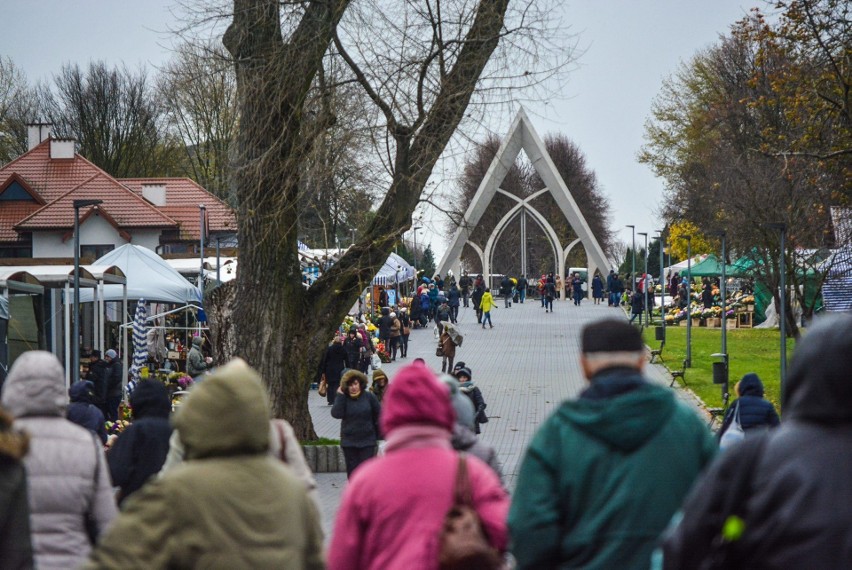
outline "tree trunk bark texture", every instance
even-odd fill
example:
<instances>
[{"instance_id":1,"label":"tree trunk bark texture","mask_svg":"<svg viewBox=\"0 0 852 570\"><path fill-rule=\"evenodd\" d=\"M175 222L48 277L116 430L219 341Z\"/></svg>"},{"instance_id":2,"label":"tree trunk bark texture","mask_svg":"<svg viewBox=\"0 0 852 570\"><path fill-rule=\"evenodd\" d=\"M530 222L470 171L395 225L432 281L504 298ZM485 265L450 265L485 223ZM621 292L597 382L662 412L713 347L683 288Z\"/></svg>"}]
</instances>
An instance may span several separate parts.
<instances>
[{"instance_id":1,"label":"tree trunk bark texture","mask_svg":"<svg viewBox=\"0 0 852 570\"><path fill-rule=\"evenodd\" d=\"M297 244L300 163L315 140L304 132L303 103L349 0L327 0L306 3L300 22L286 42L281 33L278 0L234 0L234 18L222 41L235 59L241 120L235 144L233 184L236 190L240 264L235 286L232 320L217 327L217 342L227 352L232 344L223 339L233 334L233 356L240 356L260 372L267 385L273 416L289 420L300 439L316 438L307 404L308 385L316 378L321 357L337 327L386 258L398 236L410 226L410 218L434 166L460 122L483 69L497 45L509 0L481 0L455 67L449 71L431 108L416 129L394 128L396 155L392 184L374 220L359 241L308 290L302 284Z\"/></svg>"}]
</instances>

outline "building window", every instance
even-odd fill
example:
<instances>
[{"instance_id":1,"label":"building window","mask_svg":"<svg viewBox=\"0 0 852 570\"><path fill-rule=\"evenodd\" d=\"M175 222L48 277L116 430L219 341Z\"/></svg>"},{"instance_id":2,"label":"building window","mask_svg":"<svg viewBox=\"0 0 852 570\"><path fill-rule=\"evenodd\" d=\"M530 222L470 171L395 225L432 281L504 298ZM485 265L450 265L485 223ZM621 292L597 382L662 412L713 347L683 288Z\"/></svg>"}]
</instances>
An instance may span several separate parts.
<instances>
[{"instance_id":1,"label":"building window","mask_svg":"<svg viewBox=\"0 0 852 570\"><path fill-rule=\"evenodd\" d=\"M4 245L0 246L0 258L32 258L32 248L31 244L21 244L19 245Z\"/></svg>"},{"instance_id":2,"label":"building window","mask_svg":"<svg viewBox=\"0 0 852 570\"><path fill-rule=\"evenodd\" d=\"M14 180L5 187L0 194L0 201L19 201L36 202L32 195L16 180Z\"/></svg>"},{"instance_id":3,"label":"building window","mask_svg":"<svg viewBox=\"0 0 852 570\"><path fill-rule=\"evenodd\" d=\"M80 245L80 258L84 260L95 260L115 249L114 244L106 244L104 245Z\"/></svg>"}]
</instances>

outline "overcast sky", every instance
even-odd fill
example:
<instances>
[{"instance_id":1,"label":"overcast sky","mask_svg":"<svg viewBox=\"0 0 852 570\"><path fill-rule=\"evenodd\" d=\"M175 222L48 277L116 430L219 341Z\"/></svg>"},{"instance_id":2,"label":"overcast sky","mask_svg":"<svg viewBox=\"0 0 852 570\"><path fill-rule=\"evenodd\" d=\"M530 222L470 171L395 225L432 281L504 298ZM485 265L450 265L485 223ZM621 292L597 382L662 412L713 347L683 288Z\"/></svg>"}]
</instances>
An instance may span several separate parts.
<instances>
[{"instance_id":1,"label":"overcast sky","mask_svg":"<svg viewBox=\"0 0 852 570\"><path fill-rule=\"evenodd\" d=\"M577 35L583 52L561 98L527 107L538 133L563 133L580 145L612 204L612 226L621 240L629 243L631 235L625 224L636 224L636 232L660 229L661 223L654 214L662 198L662 182L654 177L646 166L637 163L635 157L643 141L643 125L663 79L676 70L678 64L712 43L754 5L765 6L760 1L712 0L575 0L564 3L561 17ZM0 38L0 54L10 56L31 80L50 79L66 61L85 65L91 60L105 60L111 63L123 62L132 69L142 66L161 66L170 56L171 39L165 32L172 23L171 0L120 1L116 0L0 0L0 10L7 24ZM437 215L429 214L432 244L438 259L446 246ZM507 131L514 116L508 113L503 119Z\"/></svg>"}]
</instances>

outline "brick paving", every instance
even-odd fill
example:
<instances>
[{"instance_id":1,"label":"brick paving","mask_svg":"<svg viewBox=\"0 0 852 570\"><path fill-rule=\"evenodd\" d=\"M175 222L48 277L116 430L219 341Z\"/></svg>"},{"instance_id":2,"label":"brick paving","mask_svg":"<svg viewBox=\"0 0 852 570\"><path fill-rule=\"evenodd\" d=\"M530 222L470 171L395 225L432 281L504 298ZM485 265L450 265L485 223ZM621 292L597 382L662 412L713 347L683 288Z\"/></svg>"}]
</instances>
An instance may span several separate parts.
<instances>
[{"instance_id":1,"label":"brick paving","mask_svg":"<svg viewBox=\"0 0 852 570\"><path fill-rule=\"evenodd\" d=\"M460 308L459 327L464 335L463 345L457 349L456 360L464 362L471 368L474 382L479 386L488 405L487 412L490 422L482 426L481 437L495 448L502 463L505 479L509 489L513 489L525 448L539 426L561 401L575 396L586 384L579 363L580 334L584 324L608 317L625 318L622 310L586 300L578 307L571 302L554 302L554 313L546 313L536 298L506 309L501 298L497 309L492 312L493 329L482 329L476 322L476 315L472 308ZM383 365L392 382L395 371L420 356L436 370L440 369L441 359L435 356L435 341L432 328L411 331L408 358ZM317 474L325 531L330 533L342 490L346 482L345 473ZM330 417L330 406L313 392L308 400L318 436L339 438L339 422ZM669 384L663 366L647 366L647 375L654 381Z\"/></svg>"}]
</instances>

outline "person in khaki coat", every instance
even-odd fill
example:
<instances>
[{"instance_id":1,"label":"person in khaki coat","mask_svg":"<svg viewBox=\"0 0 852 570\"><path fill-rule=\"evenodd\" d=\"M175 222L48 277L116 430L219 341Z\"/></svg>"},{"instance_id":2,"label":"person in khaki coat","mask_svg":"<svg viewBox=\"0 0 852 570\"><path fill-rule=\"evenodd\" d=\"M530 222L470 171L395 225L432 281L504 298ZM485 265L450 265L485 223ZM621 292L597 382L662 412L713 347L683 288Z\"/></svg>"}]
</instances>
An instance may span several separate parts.
<instances>
[{"instance_id":1,"label":"person in khaki coat","mask_svg":"<svg viewBox=\"0 0 852 570\"><path fill-rule=\"evenodd\" d=\"M92 554L86 568L253 568L324 569L323 539L318 512L305 487L282 463L269 455L270 436L268 399L258 375L243 360L235 359L194 388L174 415L173 422L185 447L187 461L148 483L127 501L122 512Z\"/></svg>"}]
</instances>

